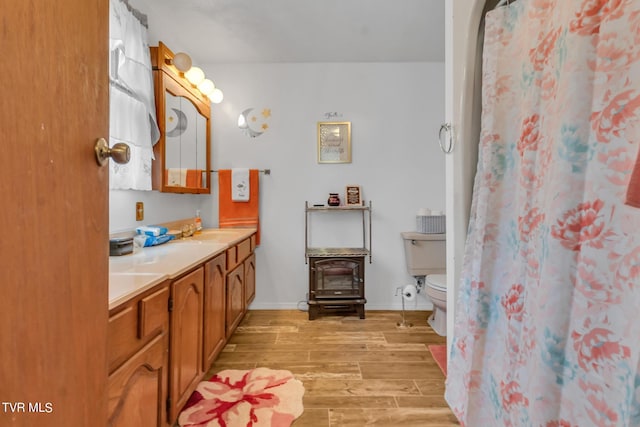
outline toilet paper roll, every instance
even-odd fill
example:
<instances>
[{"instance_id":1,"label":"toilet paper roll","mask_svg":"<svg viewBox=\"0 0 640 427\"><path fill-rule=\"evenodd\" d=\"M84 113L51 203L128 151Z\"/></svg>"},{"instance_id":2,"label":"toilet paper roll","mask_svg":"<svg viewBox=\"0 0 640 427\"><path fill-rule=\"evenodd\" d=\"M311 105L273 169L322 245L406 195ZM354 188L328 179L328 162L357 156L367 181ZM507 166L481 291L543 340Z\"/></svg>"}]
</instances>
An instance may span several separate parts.
<instances>
[{"instance_id":1,"label":"toilet paper roll","mask_svg":"<svg viewBox=\"0 0 640 427\"><path fill-rule=\"evenodd\" d=\"M431 210L427 208L420 208L418 211L417 215L420 216L426 216L431 215Z\"/></svg>"},{"instance_id":2,"label":"toilet paper roll","mask_svg":"<svg viewBox=\"0 0 640 427\"><path fill-rule=\"evenodd\" d=\"M407 285L402 289L402 294L403 298L407 301L411 301L415 300L417 292L416 286L412 285Z\"/></svg>"}]
</instances>

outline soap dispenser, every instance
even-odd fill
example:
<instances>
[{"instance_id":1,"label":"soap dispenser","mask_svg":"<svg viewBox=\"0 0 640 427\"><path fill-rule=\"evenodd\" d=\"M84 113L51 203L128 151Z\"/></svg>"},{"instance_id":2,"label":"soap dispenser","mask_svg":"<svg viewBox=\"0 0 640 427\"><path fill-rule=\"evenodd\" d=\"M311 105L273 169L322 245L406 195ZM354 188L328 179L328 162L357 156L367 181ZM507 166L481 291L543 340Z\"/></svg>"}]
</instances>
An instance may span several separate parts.
<instances>
[{"instance_id":1,"label":"soap dispenser","mask_svg":"<svg viewBox=\"0 0 640 427\"><path fill-rule=\"evenodd\" d=\"M196 210L195 226L195 230L196 232L200 232L202 229L202 222L200 214L200 210Z\"/></svg>"}]
</instances>

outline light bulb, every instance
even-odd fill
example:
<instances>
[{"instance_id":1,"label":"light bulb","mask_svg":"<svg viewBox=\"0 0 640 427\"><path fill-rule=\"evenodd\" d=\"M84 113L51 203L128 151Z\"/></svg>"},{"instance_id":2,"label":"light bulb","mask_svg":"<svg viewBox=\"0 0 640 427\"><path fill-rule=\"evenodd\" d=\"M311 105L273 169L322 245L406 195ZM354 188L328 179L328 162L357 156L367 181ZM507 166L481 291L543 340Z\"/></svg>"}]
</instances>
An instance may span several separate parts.
<instances>
[{"instance_id":1,"label":"light bulb","mask_svg":"<svg viewBox=\"0 0 640 427\"><path fill-rule=\"evenodd\" d=\"M205 79L197 86L200 92L207 96L209 96L214 92L215 88L215 86L213 82L209 79Z\"/></svg>"},{"instance_id":2,"label":"light bulb","mask_svg":"<svg viewBox=\"0 0 640 427\"><path fill-rule=\"evenodd\" d=\"M197 86L205 79L205 75L203 71L203 70L198 67L191 67L185 74L185 76L189 82L195 86Z\"/></svg>"},{"instance_id":3,"label":"light bulb","mask_svg":"<svg viewBox=\"0 0 640 427\"><path fill-rule=\"evenodd\" d=\"M222 91L219 89L217 87L209 97L213 103L219 103L223 100L224 96Z\"/></svg>"},{"instance_id":4,"label":"light bulb","mask_svg":"<svg viewBox=\"0 0 640 427\"><path fill-rule=\"evenodd\" d=\"M192 61L189 55L183 52L178 52L180 53L176 53L172 61L173 65L181 72L186 72L190 69L192 65Z\"/></svg>"}]
</instances>

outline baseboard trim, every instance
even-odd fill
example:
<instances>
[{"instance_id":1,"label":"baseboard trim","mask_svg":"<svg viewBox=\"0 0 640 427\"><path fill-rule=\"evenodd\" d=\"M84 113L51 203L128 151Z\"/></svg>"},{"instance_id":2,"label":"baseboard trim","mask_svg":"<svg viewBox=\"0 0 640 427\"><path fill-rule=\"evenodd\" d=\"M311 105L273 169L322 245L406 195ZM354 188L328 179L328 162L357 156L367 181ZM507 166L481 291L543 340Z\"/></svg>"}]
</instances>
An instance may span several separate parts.
<instances>
[{"instance_id":1,"label":"baseboard trim","mask_svg":"<svg viewBox=\"0 0 640 427\"><path fill-rule=\"evenodd\" d=\"M307 311L307 303L286 303L264 302L254 302L249 307L250 310L294 310ZM379 310L402 311L402 304L400 302L396 304L373 304L369 303L365 304L365 310ZM417 304L410 303L405 305L405 311L429 311L433 310L433 305L429 302L425 301Z\"/></svg>"}]
</instances>

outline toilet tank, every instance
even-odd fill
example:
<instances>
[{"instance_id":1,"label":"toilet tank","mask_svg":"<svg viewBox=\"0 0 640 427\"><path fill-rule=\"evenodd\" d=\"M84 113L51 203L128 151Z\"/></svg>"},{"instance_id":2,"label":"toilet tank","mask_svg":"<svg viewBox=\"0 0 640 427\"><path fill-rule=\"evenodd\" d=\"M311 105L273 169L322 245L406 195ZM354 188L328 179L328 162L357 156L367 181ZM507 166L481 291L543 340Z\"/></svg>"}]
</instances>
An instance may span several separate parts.
<instances>
[{"instance_id":1,"label":"toilet tank","mask_svg":"<svg viewBox=\"0 0 640 427\"><path fill-rule=\"evenodd\" d=\"M412 232L401 232L404 243L405 257L408 273L413 276L425 276L431 274L446 274L446 234L428 234Z\"/></svg>"}]
</instances>

